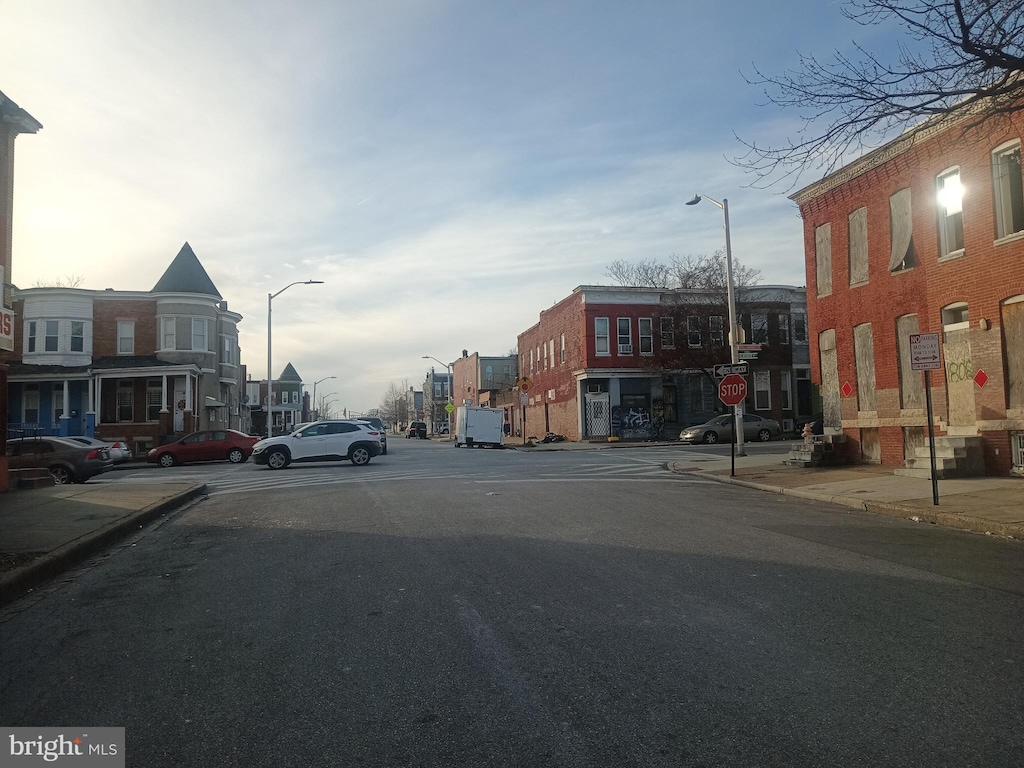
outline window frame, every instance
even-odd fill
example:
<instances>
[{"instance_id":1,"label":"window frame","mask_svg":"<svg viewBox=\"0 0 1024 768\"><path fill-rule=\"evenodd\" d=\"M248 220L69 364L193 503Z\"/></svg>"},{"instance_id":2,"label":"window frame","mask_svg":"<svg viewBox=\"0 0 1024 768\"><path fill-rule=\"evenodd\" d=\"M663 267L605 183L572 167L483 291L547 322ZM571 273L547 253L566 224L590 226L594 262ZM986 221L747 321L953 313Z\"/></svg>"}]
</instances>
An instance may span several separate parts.
<instances>
[{"instance_id":1,"label":"window frame","mask_svg":"<svg viewBox=\"0 0 1024 768\"><path fill-rule=\"evenodd\" d=\"M782 370L780 373L780 390L782 398L782 411L793 411L792 387L793 381L793 373L789 370Z\"/></svg>"},{"instance_id":2,"label":"window frame","mask_svg":"<svg viewBox=\"0 0 1024 768\"><path fill-rule=\"evenodd\" d=\"M653 355L654 351L653 318L647 317L645 318L638 318L638 334L639 354L646 356ZM644 327L645 322L647 327L645 334ZM645 349L645 340L647 343Z\"/></svg>"},{"instance_id":3,"label":"window frame","mask_svg":"<svg viewBox=\"0 0 1024 768\"><path fill-rule=\"evenodd\" d=\"M995 241L1018 237L1024 234L1024 177L1016 179L1022 186L1014 188L1011 173L999 176L1000 159L1016 153L1018 173L1022 173L1022 147L1020 139L1016 139L998 146L991 152L993 195L993 205L995 216ZM1020 218L1018 230L1009 231L1018 215ZM1006 189L1003 190L1002 179L1006 178ZM1008 213L1010 221L1006 222Z\"/></svg>"},{"instance_id":4,"label":"window frame","mask_svg":"<svg viewBox=\"0 0 1024 768\"><path fill-rule=\"evenodd\" d=\"M134 320L116 320L117 346L117 355L133 355L135 348L135 333L134 335L135 324ZM122 341L128 342L127 349L123 348ZM129 331L127 334L123 331Z\"/></svg>"},{"instance_id":5,"label":"window frame","mask_svg":"<svg viewBox=\"0 0 1024 768\"><path fill-rule=\"evenodd\" d=\"M26 322L26 353L35 353L37 348L37 334L38 328L36 320L31 320Z\"/></svg>"},{"instance_id":6,"label":"window frame","mask_svg":"<svg viewBox=\"0 0 1024 768\"><path fill-rule=\"evenodd\" d=\"M611 356L610 343L610 318L606 317L597 317L594 319L595 339L595 356ZM603 322L604 332L599 329ZM603 341L604 352L601 349Z\"/></svg>"},{"instance_id":7,"label":"window frame","mask_svg":"<svg viewBox=\"0 0 1024 768\"><path fill-rule=\"evenodd\" d=\"M163 317L161 320L161 349L171 351L176 349L176 317ZM167 344L169 336L170 344Z\"/></svg>"},{"instance_id":8,"label":"window frame","mask_svg":"<svg viewBox=\"0 0 1024 768\"><path fill-rule=\"evenodd\" d=\"M780 344L785 345L790 345L791 341L791 319L789 313L780 313L777 315L778 323L778 333Z\"/></svg>"},{"instance_id":9,"label":"window frame","mask_svg":"<svg viewBox=\"0 0 1024 768\"><path fill-rule=\"evenodd\" d=\"M754 410L767 411L771 411L771 379L770 370L754 370L753 375L754 405ZM767 399L767 404L759 404L759 392L765 392ZM767 387L764 389L759 389L758 382L763 379L767 379Z\"/></svg>"},{"instance_id":10,"label":"window frame","mask_svg":"<svg viewBox=\"0 0 1024 768\"><path fill-rule=\"evenodd\" d=\"M750 340L752 344L759 344L764 347L769 346L769 314L766 312L751 312L749 316L750 321L751 335ZM755 326L755 318L763 319L763 340L758 340L758 330Z\"/></svg>"},{"instance_id":11,"label":"window frame","mask_svg":"<svg viewBox=\"0 0 1024 768\"><path fill-rule=\"evenodd\" d=\"M56 352L60 352L60 321L56 320L45 320L43 328L44 330L44 344L43 351L49 353ZM53 333L51 333L51 326L53 329ZM51 338L52 340L52 349L51 346Z\"/></svg>"},{"instance_id":12,"label":"window frame","mask_svg":"<svg viewBox=\"0 0 1024 768\"><path fill-rule=\"evenodd\" d=\"M193 317L191 324L191 351L196 352L209 352L209 319L205 318ZM197 338L202 338L202 347L197 347ZM197 335L197 326L202 327L202 333Z\"/></svg>"},{"instance_id":13,"label":"window frame","mask_svg":"<svg viewBox=\"0 0 1024 768\"><path fill-rule=\"evenodd\" d=\"M952 166L935 175L936 211L939 240L939 260L952 259L964 255L963 199L963 188L960 181L961 175L959 166ZM943 197L946 181L954 176L957 180L957 184L960 188L960 196L959 209L951 214L944 202ZM951 233L949 231L950 226L958 230L958 240L956 232L953 233L953 243L950 242Z\"/></svg>"},{"instance_id":14,"label":"window frame","mask_svg":"<svg viewBox=\"0 0 1024 768\"><path fill-rule=\"evenodd\" d=\"M115 421L118 423L134 423L134 380L130 379L119 379L115 391ZM127 392L127 404L124 404L122 397ZM127 418L122 417L127 413Z\"/></svg>"},{"instance_id":15,"label":"window frame","mask_svg":"<svg viewBox=\"0 0 1024 768\"><path fill-rule=\"evenodd\" d=\"M146 419L148 423L158 422L160 413L163 409L163 391L162 380L159 378L147 378L146 383Z\"/></svg>"},{"instance_id":16,"label":"window frame","mask_svg":"<svg viewBox=\"0 0 1024 768\"><path fill-rule=\"evenodd\" d=\"M674 317L669 316L661 316L660 321L661 349L675 349Z\"/></svg>"},{"instance_id":17,"label":"window frame","mask_svg":"<svg viewBox=\"0 0 1024 768\"><path fill-rule=\"evenodd\" d=\"M70 323L70 352L76 352L81 353L85 351L85 320L72 320ZM76 334L76 325L80 332ZM76 339L78 343L76 344Z\"/></svg>"},{"instance_id":18,"label":"window frame","mask_svg":"<svg viewBox=\"0 0 1024 768\"><path fill-rule=\"evenodd\" d=\"M720 315L713 315L709 317L709 341L711 345L720 347L725 346L725 323L724 316ZM718 328L714 328L717 324Z\"/></svg>"},{"instance_id":19,"label":"window frame","mask_svg":"<svg viewBox=\"0 0 1024 768\"><path fill-rule=\"evenodd\" d=\"M617 341L617 354L620 356L633 356L632 329L632 318L628 317L618 317L616 325L617 331L616 335ZM623 323L625 323L626 333L623 335ZM623 343L623 338L627 339L626 343Z\"/></svg>"},{"instance_id":20,"label":"window frame","mask_svg":"<svg viewBox=\"0 0 1024 768\"><path fill-rule=\"evenodd\" d=\"M566 351L565 336L564 331L560 336L560 363L564 364L566 360L565 351Z\"/></svg>"}]
</instances>

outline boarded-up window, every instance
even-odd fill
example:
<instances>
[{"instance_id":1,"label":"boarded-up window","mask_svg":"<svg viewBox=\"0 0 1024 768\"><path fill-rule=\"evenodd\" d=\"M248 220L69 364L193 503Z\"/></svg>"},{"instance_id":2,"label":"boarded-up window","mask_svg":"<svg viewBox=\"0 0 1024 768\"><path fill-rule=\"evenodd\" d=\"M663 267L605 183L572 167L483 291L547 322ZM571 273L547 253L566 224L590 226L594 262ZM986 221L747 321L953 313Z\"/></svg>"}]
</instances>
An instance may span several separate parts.
<instances>
[{"instance_id":1,"label":"boarded-up window","mask_svg":"<svg viewBox=\"0 0 1024 768\"><path fill-rule=\"evenodd\" d=\"M867 283L869 278L868 267L868 248L867 211L866 207L861 207L852 212L849 216L848 222L849 230L849 268L850 276L849 281L851 286Z\"/></svg>"},{"instance_id":2,"label":"boarded-up window","mask_svg":"<svg viewBox=\"0 0 1024 768\"><path fill-rule=\"evenodd\" d=\"M876 395L875 366L873 346L873 331L870 323L866 323L854 327L854 344L857 386L858 411L876 411Z\"/></svg>"},{"instance_id":3,"label":"boarded-up window","mask_svg":"<svg viewBox=\"0 0 1024 768\"><path fill-rule=\"evenodd\" d=\"M821 386L820 393L822 398L823 412L823 426L827 428L839 429L842 423L841 402L839 383L835 330L829 329L819 334L819 347L821 378Z\"/></svg>"},{"instance_id":4,"label":"boarded-up window","mask_svg":"<svg viewBox=\"0 0 1024 768\"><path fill-rule=\"evenodd\" d=\"M1003 341L1006 358L1008 408L1024 409L1024 294L1003 303L1001 309L1003 333Z\"/></svg>"},{"instance_id":5,"label":"boarded-up window","mask_svg":"<svg viewBox=\"0 0 1024 768\"><path fill-rule=\"evenodd\" d=\"M914 314L907 314L896 319L896 329L898 348L898 362L900 378L900 401L902 409L916 409L925 407L925 399L922 373L911 369L910 346L910 335L919 333L918 317Z\"/></svg>"},{"instance_id":6,"label":"boarded-up window","mask_svg":"<svg viewBox=\"0 0 1024 768\"><path fill-rule=\"evenodd\" d=\"M817 295L822 296L830 295L832 291L831 231L831 225L827 223L815 228L815 248Z\"/></svg>"},{"instance_id":7,"label":"boarded-up window","mask_svg":"<svg viewBox=\"0 0 1024 768\"><path fill-rule=\"evenodd\" d=\"M891 256L889 266L890 272L900 271L914 266L916 258L913 237L911 205L911 190L907 188L898 191L890 197L891 248Z\"/></svg>"}]
</instances>

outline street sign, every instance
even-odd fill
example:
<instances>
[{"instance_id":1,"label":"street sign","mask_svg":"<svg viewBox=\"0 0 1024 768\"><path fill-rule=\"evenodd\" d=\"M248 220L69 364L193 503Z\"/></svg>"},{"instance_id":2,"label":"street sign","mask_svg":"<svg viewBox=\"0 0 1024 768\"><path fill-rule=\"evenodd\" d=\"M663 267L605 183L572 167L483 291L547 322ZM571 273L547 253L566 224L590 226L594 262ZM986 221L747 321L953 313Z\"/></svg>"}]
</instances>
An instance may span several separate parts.
<instances>
[{"instance_id":1,"label":"street sign","mask_svg":"<svg viewBox=\"0 0 1024 768\"><path fill-rule=\"evenodd\" d=\"M722 378L730 374L746 375L748 372L748 366L744 363L739 363L735 364L730 364L716 365L714 368L714 376L717 378Z\"/></svg>"},{"instance_id":2,"label":"street sign","mask_svg":"<svg viewBox=\"0 0 1024 768\"><path fill-rule=\"evenodd\" d=\"M741 361L758 360L758 352L738 352L738 357Z\"/></svg>"},{"instance_id":3,"label":"street sign","mask_svg":"<svg viewBox=\"0 0 1024 768\"><path fill-rule=\"evenodd\" d=\"M762 348L762 344L739 344L735 346L737 350L740 351L754 352L761 351Z\"/></svg>"},{"instance_id":4,"label":"street sign","mask_svg":"<svg viewBox=\"0 0 1024 768\"><path fill-rule=\"evenodd\" d=\"M453 413L455 409L454 405L450 402L445 405L445 406L444 410L449 414Z\"/></svg>"},{"instance_id":5,"label":"street sign","mask_svg":"<svg viewBox=\"0 0 1024 768\"><path fill-rule=\"evenodd\" d=\"M910 334L911 369L916 371L925 370L938 370L942 368L940 353L938 333L929 333L925 334Z\"/></svg>"},{"instance_id":6,"label":"street sign","mask_svg":"<svg viewBox=\"0 0 1024 768\"><path fill-rule=\"evenodd\" d=\"M529 401L530 399L528 395L522 394L520 400L520 405L525 406L529 405Z\"/></svg>"},{"instance_id":7,"label":"street sign","mask_svg":"<svg viewBox=\"0 0 1024 768\"><path fill-rule=\"evenodd\" d=\"M0 350L7 351L14 351L14 338L15 320L13 312L0 306ZM0 284L0 291L2 291L2 284ZM2 301L2 296L0 296L0 301Z\"/></svg>"},{"instance_id":8,"label":"street sign","mask_svg":"<svg viewBox=\"0 0 1024 768\"><path fill-rule=\"evenodd\" d=\"M728 374L719 384L719 398L726 406L736 406L745 399L747 391L747 384L745 379L741 376L737 374Z\"/></svg>"},{"instance_id":9,"label":"street sign","mask_svg":"<svg viewBox=\"0 0 1024 768\"><path fill-rule=\"evenodd\" d=\"M517 386L522 393L527 393L533 384L529 378L524 377L517 380Z\"/></svg>"}]
</instances>

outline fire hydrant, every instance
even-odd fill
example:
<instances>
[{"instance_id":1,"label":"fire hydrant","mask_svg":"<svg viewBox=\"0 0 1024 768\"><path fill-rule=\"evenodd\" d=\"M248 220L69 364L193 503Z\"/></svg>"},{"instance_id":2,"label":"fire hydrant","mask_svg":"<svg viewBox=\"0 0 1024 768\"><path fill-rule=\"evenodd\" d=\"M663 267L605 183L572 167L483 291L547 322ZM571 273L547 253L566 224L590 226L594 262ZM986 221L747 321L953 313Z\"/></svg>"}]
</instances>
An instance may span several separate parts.
<instances>
[{"instance_id":1,"label":"fire hydrant","mask_svg":"<svg viewBox=\"0 0 1024 768\"><path fill-rule=\"evenodd\" d=\"M805 443L809 444L813 442L813 422L809 421L803 425L802 434Z\"/></svg>"}]
</instances>

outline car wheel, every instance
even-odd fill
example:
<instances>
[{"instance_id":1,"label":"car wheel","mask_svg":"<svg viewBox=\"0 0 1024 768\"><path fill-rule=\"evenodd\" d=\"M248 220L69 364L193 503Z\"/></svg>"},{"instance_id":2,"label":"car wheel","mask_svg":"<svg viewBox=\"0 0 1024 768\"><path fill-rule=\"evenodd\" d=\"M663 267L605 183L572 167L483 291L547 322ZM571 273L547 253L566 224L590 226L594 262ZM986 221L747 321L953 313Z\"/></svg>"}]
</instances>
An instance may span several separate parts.
<instances>
[{"instance_id":1,"label":"car wheel","mask_svg":"<svg viewBox=\"0 0 1024 768\"><path fill-rule=\"evenodd\" d=\"M175 458L172 454L168 453L164 453L159 456L158 460L159 466L167 468L174 466L176 462Z\"/></svg>"},{"instance_id":2,"label":"car wheel","mask_svg":"<svg viewBox=\"0 0 1024 768\"><path fill-rule=\"evenodd\" d=\"M244 453L241 449L235 448L228 452L227 459L232 463L241 463L245 461L246 457Z\"/></svg>"},{"instance_id":3,"label":"car wheel","mask_svg":"<svg viewBox=\"0 0 1024 768\"><path fill-rule=\"evenodd\" d=\"M709 431L704 434L703 439L704 444L713 444L718 442L718 437L717 432Z\"/></svg>"},{"instance_id":4,"label":"car wheel","mask_svg":"<svg viewBox=\"0 0 1024 768\"><path fill-rule=\"evenodd\" d=\"M360 466L369 463L371 457L368 449L362 446L355 446L350 453L350 460L353 465Z\"/></svg>"},{"instance_id":5,"label":"car wheel","mask_svg":"<svg viewBox=\"0 0 1024 768\"><path fill-rule=\"evenodd\" d=\"M268 455L267 460L267 464L270 469L276 470L285 468L289 463L287 455L282 449L273 449Z\"/></svg>"},{"instance_id":6,"label":"car wheel","mask_svg":"<svg viewBox=\"0 0 1024 768\"><path fill-rule=\"evenodd\" d=\"M758 439L763 442L770 441L772 436L770 430L766 429L761 429L758 433Z\"/></svg>"},{"instance_id":7,"label":"car wheel","mask_svg":"<svg viewBox=\"0 0 1024 768\"><path fill-rule=\"evenodd\" d=\"M59 485L68 484L74 482L75 478L72 472L65 467L61 466L54 466L49 469L49 473L55 485Z\"/></svg>"}]
</instances>

